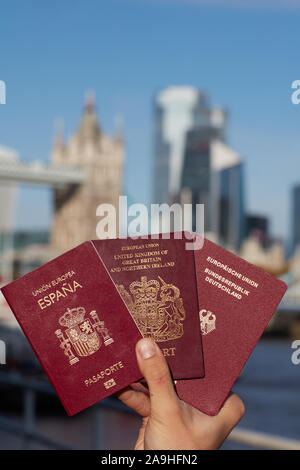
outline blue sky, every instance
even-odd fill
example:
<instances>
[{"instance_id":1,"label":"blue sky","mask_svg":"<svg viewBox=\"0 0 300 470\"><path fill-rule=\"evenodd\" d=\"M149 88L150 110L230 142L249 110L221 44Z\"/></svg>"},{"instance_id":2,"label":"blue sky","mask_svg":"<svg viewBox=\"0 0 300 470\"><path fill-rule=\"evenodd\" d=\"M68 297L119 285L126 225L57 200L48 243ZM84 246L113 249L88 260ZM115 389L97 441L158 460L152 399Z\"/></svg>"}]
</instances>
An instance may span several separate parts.
<instances>
[{"instance_id":1,"label":"blue sky","mask_svg":"<svg viewBox=\"0 0 300 470\"><path fill-rule=\"evenodd\" d=\"M300 107L291 103L291 82L300 78L299 35L300 3L295 1L283 1L187 0L92 0L78 1L0 0L0 79L5 80L7 87L7 105L0 105L0 144L16 149L24 160L39 159L47 160L51 150L54 120L59 116L65 120L65 135L72 133L78 125L86 89L95 89L101 126L107 133L113 132L115 115L120 114L124 117L127 149L126 188L136 202L148 202L151 188L152 124L152 106L154 93L163 86L192 84L207 92L212 105L227 107L230 113L228 143L244 156L246 177L246 200L249 211L270 215L274 235L286 236L289 228L290 198L291 185L300 181ZM22 187L19 192L16 226L21 227L44 227L48 225L51 213L50 190Z\"/></svg>"}]
</instances>

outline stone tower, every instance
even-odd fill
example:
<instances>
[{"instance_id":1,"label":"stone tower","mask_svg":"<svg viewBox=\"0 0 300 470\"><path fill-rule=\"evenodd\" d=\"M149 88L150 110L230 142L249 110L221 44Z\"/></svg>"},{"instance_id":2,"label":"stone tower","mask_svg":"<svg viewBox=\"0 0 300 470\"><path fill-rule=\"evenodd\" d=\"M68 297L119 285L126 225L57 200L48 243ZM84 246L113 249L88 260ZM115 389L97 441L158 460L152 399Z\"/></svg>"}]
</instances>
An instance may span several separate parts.
<instances>
[{"instance_id":1,"label":"stone tower","mask_svg":"<svg viewBox=\"0 0 300 470\"><path fill-rule=\"evenodd\" d=\"M93 101L89 99L85 105L83 116L77 131L65 145L60 135L55 138L51 159L53 165L65 167L80 167L85 176L83 185L69 185L63 188L54 189L54 215L51 236L51 245L59 254L74 247L84 241L96 238L96 226L99 219L96 215L96 209L99 204L106 203L113 204L117 209L119 195L122 194L123 180L124 148L122 136L119 132L113 139L101 131L97 118Z\"/></svg>"}]
</instances>

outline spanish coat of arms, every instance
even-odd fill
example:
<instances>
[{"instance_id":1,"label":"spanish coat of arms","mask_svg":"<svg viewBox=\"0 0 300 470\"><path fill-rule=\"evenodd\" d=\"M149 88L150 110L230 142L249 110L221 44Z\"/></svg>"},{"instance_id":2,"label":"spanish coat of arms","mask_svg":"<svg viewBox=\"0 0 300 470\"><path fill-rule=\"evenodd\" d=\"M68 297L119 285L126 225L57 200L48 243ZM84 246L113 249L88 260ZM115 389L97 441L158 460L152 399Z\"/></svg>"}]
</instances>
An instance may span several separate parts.
<instances>
[{"instance_id":1,"label":"spanish coat of arms","mask_svg":"<svg viewBox=\"0 0 300 470\"><path fill-rule=\"evenodd\" d=\"M177 339L183 336L184 331L182 323L186 316L183 304L183 300L180 296L180 290L172 284L166 283L159 275L157 280L147 280L147 276L142 276L140 281L134 281L129 286L129 292L125 289L124 285L117 285L118 289L130 312L141 332L144 337L152 337L155 341L160 342Z\"/></svg>"},{"instance_id":2,"label":"spanish coat of arms","mask_svg":"<svg viewBox=\"0 0 300 470\"><path fill-rule=\"evenodd\" d=\"M105 326L104 322L100 320L96 311L94 310L90 312L88 318L85 317L86 311L84 307L71 308L73 309L68 308L66 312L59 318L59 324L66 328L63 333L61 329L56 330L55 333L60 342L60 346L69 360L71 366L80 360L77 356L88 356L93 354L101 348L102 342L106 346L114 342L113 338L109 334L108 330Z\"/></svg>"}]
</instances>

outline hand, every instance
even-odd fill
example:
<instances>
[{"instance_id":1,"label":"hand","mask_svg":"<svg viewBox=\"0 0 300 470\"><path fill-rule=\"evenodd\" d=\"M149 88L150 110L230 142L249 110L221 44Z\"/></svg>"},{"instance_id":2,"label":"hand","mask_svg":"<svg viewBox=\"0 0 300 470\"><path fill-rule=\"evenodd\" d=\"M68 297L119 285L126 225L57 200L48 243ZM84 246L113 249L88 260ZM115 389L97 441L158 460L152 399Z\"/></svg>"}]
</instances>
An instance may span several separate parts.
<instances>
[{"instance_id":1,"label":"hand","mask_svg":"<svg viewBox=\"0 0 300 470\"><path fill-rule=\"evenodd\" d=\"M148 389L141 384L137 383L119 392L118 397L123 403L134 410L144 418L135 447L136 450L198 450L218 449L236 424L240 421L245 411L243 403L237 395L232 394L228 397L218 415L214 416L209 416L180 400L176 394L167 363L160 349L153 340L144 338L137 343L136 350L138 365L148 385Z\"/></svg>"}]
</instances>

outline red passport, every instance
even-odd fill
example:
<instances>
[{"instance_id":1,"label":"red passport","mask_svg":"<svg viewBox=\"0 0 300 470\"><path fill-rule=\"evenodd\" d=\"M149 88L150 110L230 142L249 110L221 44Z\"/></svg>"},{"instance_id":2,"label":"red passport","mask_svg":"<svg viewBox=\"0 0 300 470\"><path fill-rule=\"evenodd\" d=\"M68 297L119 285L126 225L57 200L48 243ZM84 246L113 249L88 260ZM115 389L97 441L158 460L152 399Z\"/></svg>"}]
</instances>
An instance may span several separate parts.
<instances>
[{"instance_id":1,"label":"red passport","mask_svg":"<svg viewBox=\"0 0 300 470\"><path fill-rule=\"evenodd\" d=\"M201 323L203 347L205 360L205 378L200 380L184 381L178 381L176 385L177 393L181 399L209 415L216 415L219 411L252 351L276 309L286 290L286 284L208 240L205 240L202 249L194 251L199 304L199 315ZM198 241L203 242L201 238L197 236Z\"/></svg>"},{"instance_id":2,"label":"red passport","mask_svg":"<svg viewBox=\"0 0 300 470\"><path fill-rule=\"evenodd\" d=\"M142 378L136 362L135 344L142 337L136 325L114 285L92 242L85 242L30 273L2 288L5 297L47 374L68 414L72 415L116 392L130 384Z\"/></svg>"},{"instance_id":3,"label":"red passport","mask_svg":"<svg viewBox=\"0 0 300 470\"><path fill-rule=\"evenodd\" d=\"M152 337L161 348L169 364L174 379L187 379L204 377L204 369L200 326L198 318L198 303L193 250L186 250L187 241L182 233L176 235L168 233L169 239L165 239L162 235L156 235L156 239L143 237L123 239L97 240L93 242L135 321L144 337ZM181 239L175 237L181 236Z\"/></svg>"}]
</instances>

